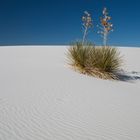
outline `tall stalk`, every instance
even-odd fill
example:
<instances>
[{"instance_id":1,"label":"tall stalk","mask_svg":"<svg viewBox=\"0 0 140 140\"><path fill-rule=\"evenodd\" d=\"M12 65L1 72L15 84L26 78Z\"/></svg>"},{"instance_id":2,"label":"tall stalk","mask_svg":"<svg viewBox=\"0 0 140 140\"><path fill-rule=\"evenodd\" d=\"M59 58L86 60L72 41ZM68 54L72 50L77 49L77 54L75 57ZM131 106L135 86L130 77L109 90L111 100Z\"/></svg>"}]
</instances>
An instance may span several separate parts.
<instances>
[{"instance_id":1,"label":"tall stalk","mask_svg":"<svg viewBox=\"0 0 140 140\"><path fill-rule=\"evenodd\" d=\"M84 44L86 39L86 37L88 33L89 29L93 27L92 19L90 14L86 11L85 10L84 15L82 18L83 24L84 33L83 34L82 44Z\"/></svg>"},{"instance_id":2,"label":"tall stalk","mask_svg":"<svg viewBox=\"0 0 140 140\"><path fill-rule=\"evenodd\" d=\"M104 8L103 11L103 17L100 18L100 22L101 22L99 27L100 29L101 30L97 33L100 33L103 38L103 45L106 46L107 46L107 42L108 36L111 31L113 31L113 24L110 22L111 18L112 17L108 16L107 8Z\"/></svg>"},{"instance_id":3,"label":"tall stalk","mask_svg":"<svg viewBox=\"0 0 140 140\"><path fill-rule=\"evenodd\" d=\"M88 28L86 26L85 28L83 36L82 43L83 44L84 44L86 37Z\"/></svg>"}]
</instances>

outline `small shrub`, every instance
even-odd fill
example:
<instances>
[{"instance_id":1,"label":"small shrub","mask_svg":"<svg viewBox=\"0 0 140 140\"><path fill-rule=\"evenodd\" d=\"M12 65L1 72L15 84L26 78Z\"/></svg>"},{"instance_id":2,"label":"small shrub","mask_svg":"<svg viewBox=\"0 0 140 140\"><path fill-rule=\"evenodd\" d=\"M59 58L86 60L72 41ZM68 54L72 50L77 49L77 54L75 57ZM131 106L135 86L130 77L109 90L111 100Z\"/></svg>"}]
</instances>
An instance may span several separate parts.
<instances>
[{"instance_id":1,"label":"small shrub","mask_svg":"<svg viewBox=\"0 0 140 140\"><path fill-rule=\"evenodd\" d=\"M121 60L120 54L117 48L113 48L108 46L100 47L95 47L90 43L85 43L84 45L80 42L76 42L69 48L68 49L68 54L67 54L69 61L69 63L75 70L88 75L105 79L117 79L117 74L116 76L117 71L120 69L122 62L122 58Z\"/></svg>"}]
</instances>

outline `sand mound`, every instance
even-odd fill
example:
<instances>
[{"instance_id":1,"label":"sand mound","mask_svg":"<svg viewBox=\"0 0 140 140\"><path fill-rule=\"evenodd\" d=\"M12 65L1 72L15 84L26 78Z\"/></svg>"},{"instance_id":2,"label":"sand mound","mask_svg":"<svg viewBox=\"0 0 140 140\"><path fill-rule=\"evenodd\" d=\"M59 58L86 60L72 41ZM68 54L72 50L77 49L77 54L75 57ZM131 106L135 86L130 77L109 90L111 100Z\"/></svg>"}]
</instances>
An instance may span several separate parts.
<instances>
[{"instance_id":1,"label":"sand mound","mask_svg":"<svg viewBox=\"0 0 140 140\"><path fill-rule=\"evenodd\" d=\"M4 47L0 48L0 140L139 140L140 138L140 70L140 66L138 62L140 59L140 49L136 48L120 48L120 50L124 56L125 62L125 66L124 64L125 71L122 75L121 81L111 81L98 79L79 74L66 67L66 56L65 58L66 47L41 47Z\"/></svg>"}]
</instances>

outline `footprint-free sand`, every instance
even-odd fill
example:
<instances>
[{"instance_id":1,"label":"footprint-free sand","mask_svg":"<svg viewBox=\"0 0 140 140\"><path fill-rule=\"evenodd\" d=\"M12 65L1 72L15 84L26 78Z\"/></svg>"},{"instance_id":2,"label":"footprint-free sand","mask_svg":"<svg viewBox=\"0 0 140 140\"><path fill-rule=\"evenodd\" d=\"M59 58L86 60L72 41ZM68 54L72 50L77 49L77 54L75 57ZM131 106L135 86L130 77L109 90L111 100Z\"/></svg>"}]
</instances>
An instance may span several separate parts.
<instances>
[{"instance_id":1,"label":"footprint-free sand","mask_svg":"<svg viewBox=\"0 0 140 140\"><path fill-rule=\"evenodd\" d=\"M18 46L8 47L0 47L0 140L140 140L140 61L140 48L119 48L124 58L124 64L122 68L124 69L124 77L119 81L112 81L99 79L80 74L72 70L67 66L66 51L67 47L49 46L45 47L39 46Z\"/></svg>"}]
</instances>

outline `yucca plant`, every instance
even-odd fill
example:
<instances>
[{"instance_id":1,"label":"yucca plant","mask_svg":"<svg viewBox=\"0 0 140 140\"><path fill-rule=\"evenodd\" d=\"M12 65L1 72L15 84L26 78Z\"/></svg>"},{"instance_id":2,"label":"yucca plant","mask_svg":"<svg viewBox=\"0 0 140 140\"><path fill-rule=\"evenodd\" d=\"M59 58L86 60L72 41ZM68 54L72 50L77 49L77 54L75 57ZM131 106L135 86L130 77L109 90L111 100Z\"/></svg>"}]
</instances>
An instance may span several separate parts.
<instances>
[{"instance_id":1,"label":"yucca plant","mask_svg":"<svg viewBox=\"0 0 140 140\"><path fill-rule=\"evenodd\" d=\"M90 43L87 43L83 45L81 42L77 42L71 46L68 50L68 56L70 64L73 68L81 73L82 73L96 77L102 78L105 79L116 79L118 78L116 74L120 68L122 63L122 60L119 52L117 48L107 47L109 46L101 47L93 47L95 46Z\"/></svg>"},{"instance_id":2,"label":"yucca plant","mask_svg":"<svg viewBox=\"0 0 140 140\"><path fill-rule=\"evenodd\" d=\"M82 18L84 28L84 32L82 41L80 42L73 43L69 49L68 47L68 52L67 54L69 61L70 66L81 73L87 74L88 75L105 79L118 79L118 77L116 73L119 71L122 63L122 60L119 52L117 48L115 48L107 46L107 37L110 31L111 33L113 25L110 21L111 17L109 16L106 8L104 8L103 12L103 16L101 19L101 31L98 33L101 33L103 37L103 41L104 45L103 47L93 47L95 46L91 43L85 41L88 31L93 25L92 21L91 16L88 12L85 12L85 14Z\"/></svg>"}]
</instances>

